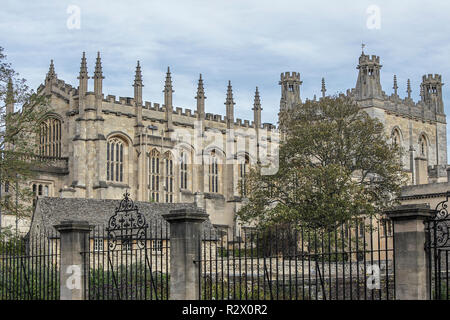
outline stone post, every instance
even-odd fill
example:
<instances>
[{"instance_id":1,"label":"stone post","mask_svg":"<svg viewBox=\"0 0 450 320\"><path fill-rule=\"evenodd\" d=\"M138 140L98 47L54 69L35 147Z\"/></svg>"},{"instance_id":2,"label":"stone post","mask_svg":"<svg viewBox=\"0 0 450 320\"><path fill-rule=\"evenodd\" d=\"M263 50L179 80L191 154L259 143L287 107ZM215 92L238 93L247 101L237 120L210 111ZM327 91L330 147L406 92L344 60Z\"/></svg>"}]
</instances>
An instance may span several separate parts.
<instances>
[{"instance_id":1,"label":"stone post","mask_svg":"<svg viewBox=\"0 0 450 320\"><path fill-rule=\"evenodd\" d=\"M184 209L172 210L167 214L162 215L170 223L170 300L197 300L200 298L199 293L200 269L199 254L201 247L201 239L202 223L209 218L204 210L196 208L186 208Z\"/></svg>"},{"instance_id":2,"label":"stone post","mask_svg":"<svg viewBox=\"0 0 450 320\"><path fill-rule=\"evenodd\" d=\"M54 225L55 228L60 234L60 300L84 300L86 292L85 287L85 261L83 252L89 251L89 237L90 227L87 221L63 221L58 225Z\"/></svg>"},{"instance_id":3,"label":"stone post","mask_svg":"<svg viewBox=\"0 0 450 320\"><path fill-rule=\"evenodd\" d=\"M420 185L423 184L428 184L428 174L427 163L427 159L423 157L417 157L413 160L415 160L416 176L416 184Z\"/></svg>"},{"instance_id":4,"label":"stone post","mask_svg":"<svg viewBox=\"0 0 450 320\"><path fill-rule=\"evenodd\" d=\"M386 212L387 216L393 221L394 227L395 284L396 300L429 300L430 296L429 265L427 253L425 249L426 234L425 227L425 220L433 216L435 212L428 205L422 204L415 204L411 205L405 205L397 207L390 211Z\"/></svg>"}]
</instances>

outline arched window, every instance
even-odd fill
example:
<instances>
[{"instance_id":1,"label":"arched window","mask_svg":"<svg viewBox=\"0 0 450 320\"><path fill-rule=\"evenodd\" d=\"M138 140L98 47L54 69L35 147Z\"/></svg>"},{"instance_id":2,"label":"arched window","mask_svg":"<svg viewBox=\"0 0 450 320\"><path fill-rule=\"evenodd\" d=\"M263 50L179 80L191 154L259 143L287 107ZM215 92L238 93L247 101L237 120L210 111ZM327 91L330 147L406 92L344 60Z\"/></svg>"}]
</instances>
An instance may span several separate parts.
<instances>
[{"instance_id":1,"label":"arched window","mask_svg":"<svg viewBox=\"0 0 450 320\"><path fill-rule=\"evenodd\" d=\"M219 169L218 162L218 158L216 154L215 150L213 150L210 155L209 174L209 192L214 193L218 193L219 191L219 172L218 167Z\"/></svg>"},{"instance_id":2,"label":"arched window","mask_svg":"<svg viewBox=\"0 0 450 320\"><path fill-rule=\"evenodd\" d=\"M398 129L394 129L392 133L391 140L392 138L392 143L397 146L401 146L401 137L400 133Z\"/></svg>"},{"instance_id":3,"label":"arched window","mask_svg":"<svg viewBox=\"0 0 450 320\"><path fill-rule=\"evenodd\" d=\"M173 158L171 153L167 151L164 155L165 171L165 187L164 185L165 193L165 202L168 203L172 203L174 198L174 188L173 184L174 184L173 163Z\"/></svg>"},{"instance_id":4,"label":"arched window","mask_svg":"<svg viewBox=\"0 0 450 320\"><path fill-rule=\"evenodd\" d=\"M125 150L125 145L124 141L116 137L115 137L108 140L107 145L107 180L114 182L124 182L124 168L125 158L124 154Z\"/></svg>"},{"instance_id":5,"label":"arched window","mask_svg":"<svg viewBox=\"0 0 450 320\"><path fill-rule=\"evenodd\" d=\"M240 191L240 195L244 198L247 194L247 189L245 183L245 179L247 174L249 170L249 160L248 156L241 157L239 161L239 168L238 175L239 173Z\"/></svg>"},{"instance_id":6,"label":"arched window","mask_svg":"<svg viewBox=\"0 0 450 320\"><path fill-rule=\"evenodd\" d=\"M420 135L422 136L419 139L419 151L421 156L427 158L428 154L428 147L426 137L424 135Z\"/></svg>"},{"instance_id":7,"label":"arched window","mask_svg":"<svg viewBox=\"0 0 450 320\"><path fill-rule=\"evenodd\" d=\"M180 155L180 188L183 189L188 189L188 168L187 164L188 160L187 157L187 153L184 151L182 151Z\"/></svg>"},{"instance_id":8,"label":"arched window","mask_svg":"<svg viewBox=\"0 0 450 320\"><path fill-rule=\"evenodd\" d=\"M61 157L61 121L55 118L48 118L40 124L40 129L39 154L43 156L57 157Z\"/></svg>"},{"instance_id":9,"label":"arched window","mask_svg":"<svg viewBox=\"0 0 450 320\"><path fill-rule=\"evenodd\" d=\"M160 153L154 148L150 153L148 159L149 184L149 197L150 201L157 202L161 201L160 200Z\"/></svg>"},{"instance_id":10,"label":"arched window","mask_svg":"<svg viewBox=\"0 0 450 320\"><path fill-rule=\"evenodd\" d=\"M51 196L50 188L50 184L41 182L37 182L39 183L33 183L32 186L32 190L33 194L35 197L44 196L46 197Z\"/></svg>"}]
</instances>

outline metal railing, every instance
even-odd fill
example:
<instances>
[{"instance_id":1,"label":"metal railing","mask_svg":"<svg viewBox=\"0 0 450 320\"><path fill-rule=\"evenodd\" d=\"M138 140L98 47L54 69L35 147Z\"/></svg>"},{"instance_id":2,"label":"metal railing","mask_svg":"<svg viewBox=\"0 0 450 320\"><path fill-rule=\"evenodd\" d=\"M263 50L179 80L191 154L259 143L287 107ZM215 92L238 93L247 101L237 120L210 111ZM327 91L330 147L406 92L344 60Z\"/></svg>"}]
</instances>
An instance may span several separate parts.
<instances>
[{"instance_id":1,"label":"metal railing","mask_svg":"<svg viewBox=\"0 0 450 320\"><path fill-rule=\"evenodd\" d=\"M394 233L392 222L387 220L371 220L367 222L355 221L337 226L325 232L318 230L310 230L301 227L279 226L264 230L244 230L241 234L231 235L226 232L220 236L204 234L198 261L200 265L200 298L206 300L353 300L388 300L395 299L395 286L393 237Z\"/></svg>"},{"instance_id":2,"label":"metal railing","mask_svg":"<svg viewBox=\"0 0 450 320\"><path fill-rule=\"evenodd\" d=\"M33 233L28 235L27 239L12 237L6 237L0 241L0 300L58 300L60 287L59 281L60 277L59 268L60 259L59 246L59 239L55 232L50 232L46 231Z\"/></svg>"}]
</instances>

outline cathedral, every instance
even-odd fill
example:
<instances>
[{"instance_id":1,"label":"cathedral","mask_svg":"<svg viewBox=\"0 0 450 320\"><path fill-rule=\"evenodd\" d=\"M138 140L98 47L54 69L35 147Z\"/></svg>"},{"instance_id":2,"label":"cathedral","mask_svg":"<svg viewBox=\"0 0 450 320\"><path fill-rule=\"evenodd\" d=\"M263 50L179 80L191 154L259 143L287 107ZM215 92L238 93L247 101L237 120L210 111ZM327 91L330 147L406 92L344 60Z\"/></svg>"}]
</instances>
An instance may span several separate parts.
<instances>
[{"instance_id":1,"label":"cathedral","mask_svg":"<svg viewBox=\"0 0 450 320\"><path fill-rule=\"evenodd\" d=\"M92 78L88 73L87 61L83 52L77 88L58 78L52 60L44 83L38 89L38 93L51 95L50 112L40 128L39 153L51 161L29 185L37 197L120 199L127 189L134 200L167 203L193 203L205 209L216 227L234 230L241 227L234 217L247 196L242 182L251 165L266 164L266 174L276 173L279 137L276 125L261 122L262 108L257 87L253 106L254 116L253 121L235 119L232 86L228 83L225 102L225 116L207 113L205 102L206 96L201 75L198 81L195 110L174 108L171 72L168 67L163 90L164 96L163 104L143 101L142 92L144 87L139 60L136 66L133 97L118 97L104 94L102 88L104 78L100 52L97 57ZM401 145L406 152L403 159L404 169L409 177L408 185L426 185L447 182L447 149L446 126L442 94L442 80L440 75L424 75L420 87L420 102L412 101L410 80L407 84L406 97L399 97L397 81L394 75L393 93L389 95L382 90L380 79L382 65L378 56L370 56L362 52L357 66L358 72L355 88L346 91L368 114L379 119L384 125L393 142ZM280 83L281 89L280 110L286 110L301 102L301 81L299 72L281 73ZM322 80L322 97L326 96L325 80ZM93 79L93 90L89 85Z\"/></svg>"}]
</instances>

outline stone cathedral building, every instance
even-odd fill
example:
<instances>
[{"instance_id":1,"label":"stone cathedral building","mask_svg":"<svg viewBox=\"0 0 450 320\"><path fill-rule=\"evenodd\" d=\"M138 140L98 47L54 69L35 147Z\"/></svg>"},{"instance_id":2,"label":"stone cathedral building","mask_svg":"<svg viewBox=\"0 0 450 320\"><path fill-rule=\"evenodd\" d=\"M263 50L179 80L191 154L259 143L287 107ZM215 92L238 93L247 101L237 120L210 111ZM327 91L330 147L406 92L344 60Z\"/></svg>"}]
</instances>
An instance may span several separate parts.
<instances>
[{"instance_id":1,"label":"stone cathedral building","mask_svg":"<svg viewBox=\"0 0 450 320\"><path fill-rule=\"evenodd\" d=\"M119 199L127 189L135 200L170 203L195 203L207 210L214 225L232 229L236 228L235 214L245 199L245 189L239 184L251 165L258 163L276 163L278 135L276 125L261 122L261 104L257 87L253 103L254 121L235 119L232 86L228 83L225 101L225 116L207 113L205 92L201 75L198 81L195 110L174 108L171 73L168 68L163 90L164 104L144 102L141 95L144 88L139 61L136 66L133 97L118 97L105 94L102 89L104 78L100 55L98 53L93 74L88 74L87 61L83 52L77 87L70 85L58 78L52 61L44 83L37 91L51 96L51 111L42 126L39 141L39 155L52 157L52 165L39 173L38 179L29 182L37 196L73 198ZM380 79L382 67L379 56L370 56L362 52L357 65L358 73L355 87L345 92L372 116L381 120L393 142L402 145L405 150L404 169L409 175L409 185L421 185L447 182L447 152L446 123L442 95L442 80L440 75L424 75L420 87L420 101L414 102L411 97L412 90L408 79L406 97L399 97L397 81L394 75L393 93L389 95L382 90ZM281 73L280 83L281 89L280 111L302 102L300 91L302 83L298 72ZM322 79L322 96L326 95L325 81Z\"/></svg>"}]
</instances>

